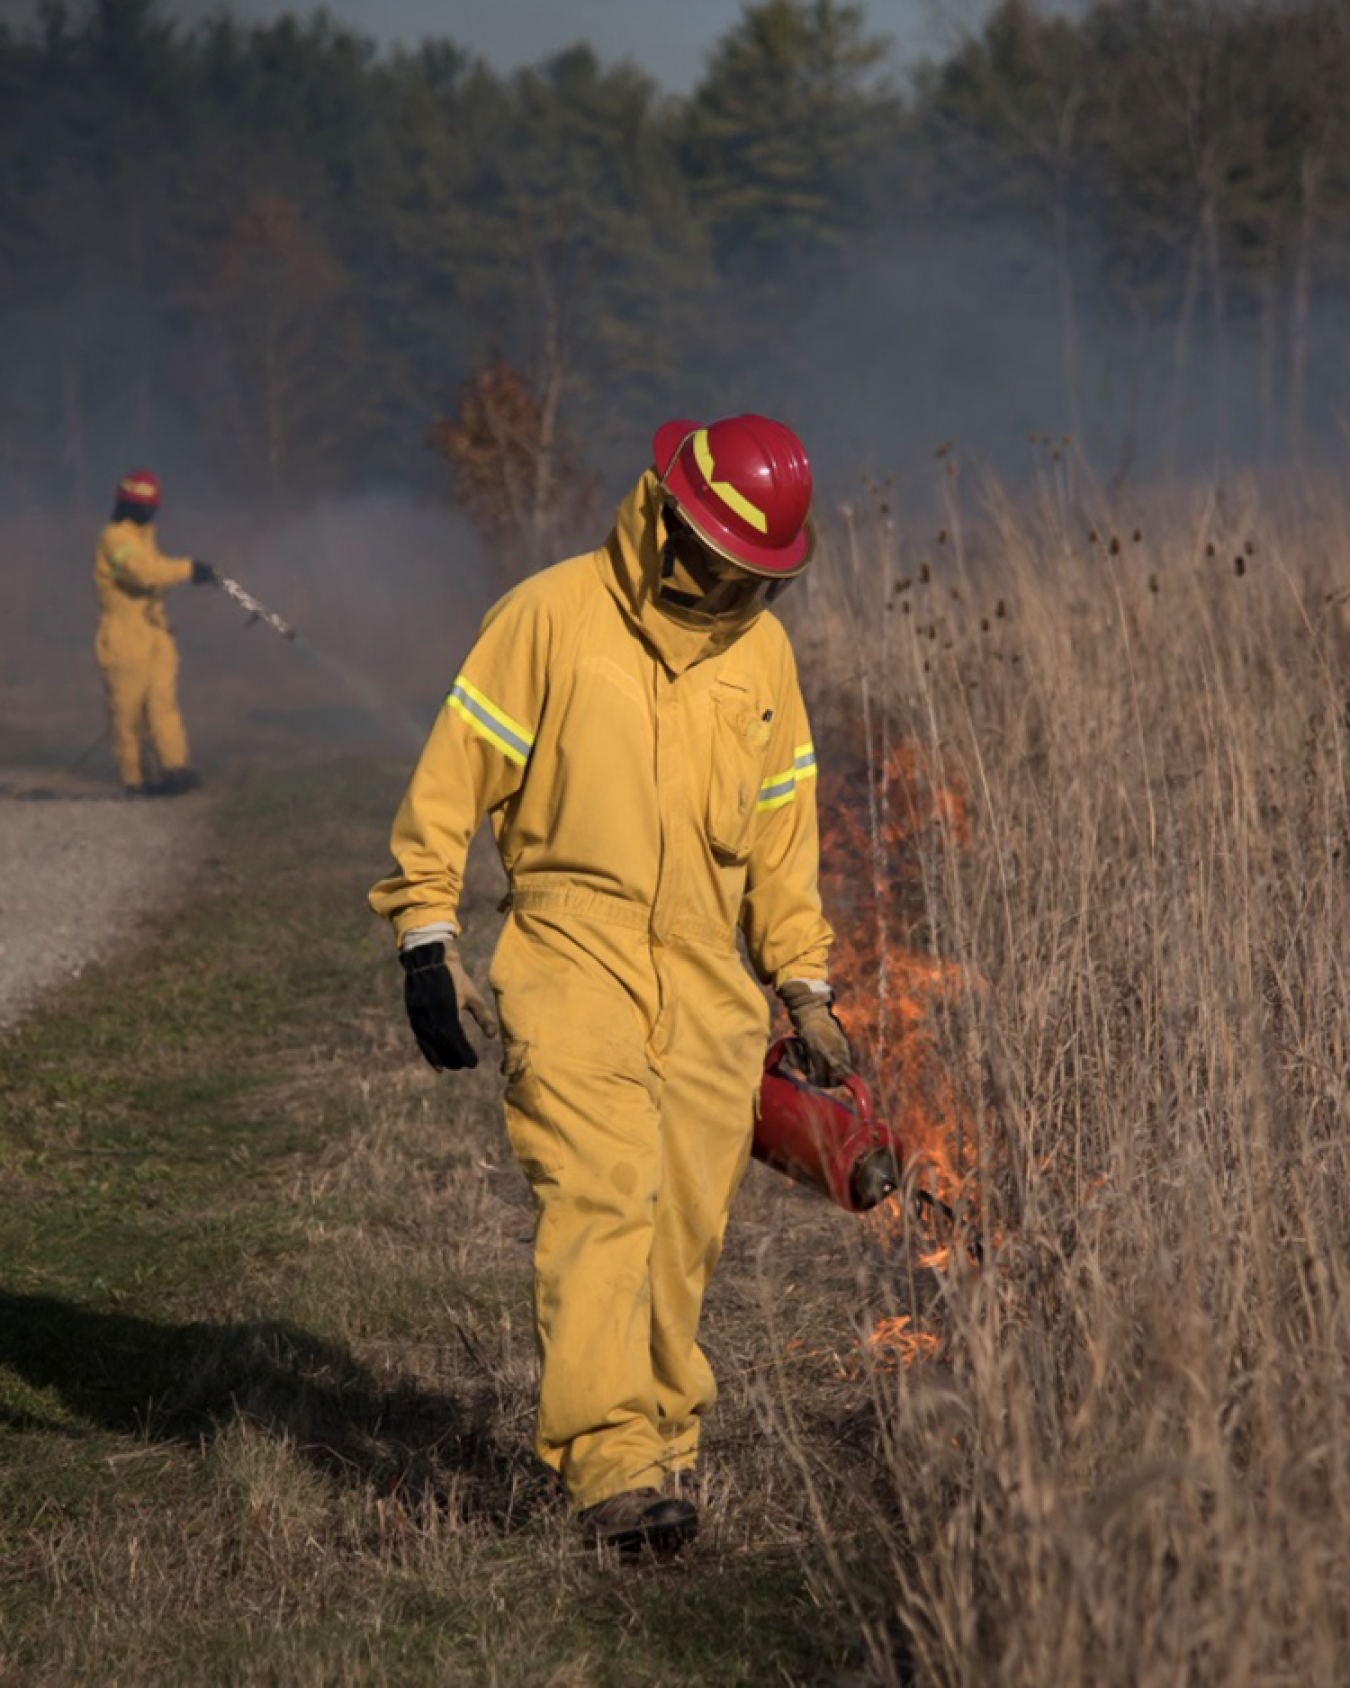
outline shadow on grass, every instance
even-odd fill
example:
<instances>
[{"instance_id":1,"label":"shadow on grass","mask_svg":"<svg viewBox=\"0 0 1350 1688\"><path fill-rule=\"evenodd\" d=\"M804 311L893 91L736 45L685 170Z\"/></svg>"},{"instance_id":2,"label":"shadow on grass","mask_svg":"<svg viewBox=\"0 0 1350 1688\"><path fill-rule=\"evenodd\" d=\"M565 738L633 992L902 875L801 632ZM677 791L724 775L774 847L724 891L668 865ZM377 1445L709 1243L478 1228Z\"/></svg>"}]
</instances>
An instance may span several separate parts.
<instances>
[{"instance_id":1,"label":"shadow on grass","mask_svg":"<svg viewBox=\"0 0 1350 1688\"><path fill-rule=\"evenodd\" d=\"M552 1476L527 1450L504 1447L492 1429L501 1407L489 1380L474 1394L435 1393L405 1379L385 1389L345 1348L281 1322L160 1324L135 1315L84 1306L54 1297L0 1291L0 1373L7 1368L33 1388L54 1391L70 1414L102 1429L151 1440L205 1446L231 1422L246 1422L291 1443L301 1458L340 1481L363 1483L413 1504L441 1504L505 1530L517 1528L556 1498ZM53 1429L31 1415L0 1411L0 1420L17 1429Z\"/></svg>"}]
</instances>

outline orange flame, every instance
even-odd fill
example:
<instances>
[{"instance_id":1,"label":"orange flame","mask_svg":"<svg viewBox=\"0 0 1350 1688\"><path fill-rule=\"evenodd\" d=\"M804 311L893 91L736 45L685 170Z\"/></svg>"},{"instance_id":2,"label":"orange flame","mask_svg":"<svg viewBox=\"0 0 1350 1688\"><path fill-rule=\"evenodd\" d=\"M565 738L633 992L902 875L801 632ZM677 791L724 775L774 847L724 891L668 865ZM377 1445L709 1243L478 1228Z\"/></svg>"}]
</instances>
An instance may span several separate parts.
<instances>
[{"instance_id":1,"label":"orange flame","mask_svg":"<svg viewBox=\"0 0 1350 1688\"><path fill-rule=\"evenodd\" d=\"M840 1378L855 1379L865 1370L896 1370L907 1368L938 1351L939 1341L938 1336L915 1325L909 1314L879 1319L862 1345L860 1352L844 1363L839 1374Z\"/></svg>"},{"instance_id":2,"label":"orange flame","mask_svg":"<svg viewBox=\"0 0 1350 1688\"><path fill-rule=\"evenodd\" d=\"M939 1050L935 1022L940 1011L981 990L981 982L957 964L913 947L912 934L926 923L925 873L931 874L940 848L965 853L973 840L966 802L959 786L913 745L896 746L870 779L857 771L825 780L822 787L823 845L822 893L837 934L832 969L840 1000L839 1016L864 1058L882 1113L902 1137L907 1165L934 1195L954 1206L973 1169L973 1140L966 1109Z\"/></svg>"},{"instance_id":3,"label":"orange flame","mask_svg":"<svg viewBox=\"0 0 1350 1688\"><path fill-rule=\"evenodd\" d=\"M958 1212L969 1209L974 1196L975 1138L965 1100L941 1053L936 1025L940 1015L983 991L983 982L962 966L914 946L914 935L928 925L928 885L943 860L972 848L972 827L964 791L934 759L913 745L901 744L871 774L860 768L822 781L822 894L837 935L831 970L840 999L839 1014L873 1084L879 1110L901 1137L909 1192L920 1188ZM936 1351L939 1339L906 1316L880 1319L864 1347L866 1362L908 1366ZM911 1228L906 1194L897 1194L864 1218L880 1242L893 1246ZM940 1271L952 1264L953 1244L930 1223L921 1222L917 1266Z\"/></svg>"}]
</instances>

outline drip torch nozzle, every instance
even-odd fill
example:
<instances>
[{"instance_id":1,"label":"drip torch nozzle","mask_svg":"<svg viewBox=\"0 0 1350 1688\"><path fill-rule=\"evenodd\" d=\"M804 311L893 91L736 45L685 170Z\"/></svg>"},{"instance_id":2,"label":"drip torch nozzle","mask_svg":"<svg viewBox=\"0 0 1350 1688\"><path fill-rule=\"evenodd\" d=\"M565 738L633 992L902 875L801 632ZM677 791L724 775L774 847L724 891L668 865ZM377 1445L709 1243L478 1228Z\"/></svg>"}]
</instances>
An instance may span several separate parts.
<instances>
[{"instance_id":1,"label":"drip torch nozzle","mask_svg":"<svg viewBox=\"0 0 1350 1688\"><path fill-rule=\"evenodd\" d=\"M227 576L217 575L215 582L222 591L245 610L247 617L245 625L250 626L260 621L287 640L293 642L297 636L295 628L262 603L235 580Z\"/></svg>"},{"instance_id":2,"label":"drip torch nozzle","mask_svg":"<svg viewBox=\"0 0 1350 1688\"><path fill-rule=\"evenodd\" d=\"M901 1179L896 1153L890 1146L883 1146L866 1151L852 1166L849 1179L850 1193L854 1210L866 1211L884 1201L900 1187Z\"/></svg>"}]
</instances>

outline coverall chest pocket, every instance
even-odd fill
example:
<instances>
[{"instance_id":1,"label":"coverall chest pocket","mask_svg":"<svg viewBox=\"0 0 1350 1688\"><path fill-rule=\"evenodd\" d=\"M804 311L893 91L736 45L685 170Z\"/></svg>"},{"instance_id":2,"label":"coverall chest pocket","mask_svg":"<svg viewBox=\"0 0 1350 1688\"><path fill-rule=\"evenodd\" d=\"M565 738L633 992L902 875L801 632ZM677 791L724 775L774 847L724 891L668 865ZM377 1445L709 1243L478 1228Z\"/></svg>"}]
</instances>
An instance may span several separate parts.
<instances>
[{"instance_id":1,"label":"coverall chest pocket","mask_svg":"<svg viewBox=\"0 0 1350 1688\"><path fill-rule=\"evenodd\" d=\"M739 863L749 854L751 830L764 771L765 756L772 731L773 709L747 682L719 678L710 694L711 722L711 765L707 817L708 836L715 851L722 857Z\"/></svg>"}]
</instances>

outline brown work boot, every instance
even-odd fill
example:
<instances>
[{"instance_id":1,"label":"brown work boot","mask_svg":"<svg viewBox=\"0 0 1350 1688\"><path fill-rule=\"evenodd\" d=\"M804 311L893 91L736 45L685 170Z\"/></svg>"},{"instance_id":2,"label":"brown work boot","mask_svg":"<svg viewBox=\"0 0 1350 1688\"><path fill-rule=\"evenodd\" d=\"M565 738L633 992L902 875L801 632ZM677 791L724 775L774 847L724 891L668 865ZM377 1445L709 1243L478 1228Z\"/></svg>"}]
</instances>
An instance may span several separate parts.
<instances>
[{"instance_id":1,"label":"brown work boot","mask_svg":"<svg viewBox=\"0 0 1350 1688\"><path fill-rule=\"evenodd\" d=\"M698 1516L695 1508L689 1501L663 1496L656 1488L644 1487L615 1495L581 1512L577 1520L588 1538L596 1544L613 1548L623 1555L631 1555L645 1547L658 1555L672 1554L693 1540L698 1528Z\"/></svg>"}]
</instances>

